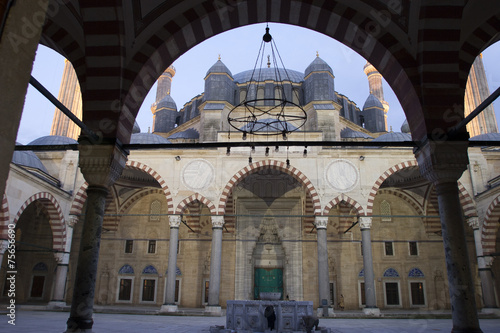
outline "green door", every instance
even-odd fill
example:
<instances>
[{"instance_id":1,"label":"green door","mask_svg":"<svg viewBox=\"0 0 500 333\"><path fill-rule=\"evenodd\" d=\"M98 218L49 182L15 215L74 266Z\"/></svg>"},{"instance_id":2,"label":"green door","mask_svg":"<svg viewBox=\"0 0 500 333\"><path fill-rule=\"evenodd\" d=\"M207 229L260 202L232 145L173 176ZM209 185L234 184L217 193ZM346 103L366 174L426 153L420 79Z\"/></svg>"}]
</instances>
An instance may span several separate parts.
<instances>
[{"instance_id":1,"label":"green door","mask_svg":"<svg viewBox=\"0 0 500 333\"><path fill-rule=\"evenodd\" d=\"M281 298L283 299L283 268L273 268L269 269L263 268L255 268L254 291L254 299L259 299L259 292L281 292Z\"/></svg>"}]
</instances>

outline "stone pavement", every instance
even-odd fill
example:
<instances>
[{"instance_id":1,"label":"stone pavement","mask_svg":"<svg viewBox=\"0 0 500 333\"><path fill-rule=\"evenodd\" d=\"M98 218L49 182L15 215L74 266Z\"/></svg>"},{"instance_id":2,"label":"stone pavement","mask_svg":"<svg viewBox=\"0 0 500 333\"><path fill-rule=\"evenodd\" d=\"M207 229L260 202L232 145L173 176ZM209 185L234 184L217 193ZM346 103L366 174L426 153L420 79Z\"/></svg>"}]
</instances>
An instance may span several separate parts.
<instances>
[{"instance_id":1,"label":"stone pavement","mask_svg":"<svg viewBox=\"0 0 500 333\"><path fill-rule=\"evenodd\" d=\"M208 333L210 326L225 325L225 317L175 316L94 313L94 333L161 332L192 333ZM361 319L334 318L330 319L320 319L320 326L331 328L333 333L400 333L451 332L452 324L451 319ZM0 332L10 332L36 333L44 332L57 333L64 332L69 313L67 312L31 311L17 310L15 326L8 324L9 318L3 313L0 318ZM500 319L481 319L480 322L483 333L500 333Z\"/></svg>"}]
</instances>

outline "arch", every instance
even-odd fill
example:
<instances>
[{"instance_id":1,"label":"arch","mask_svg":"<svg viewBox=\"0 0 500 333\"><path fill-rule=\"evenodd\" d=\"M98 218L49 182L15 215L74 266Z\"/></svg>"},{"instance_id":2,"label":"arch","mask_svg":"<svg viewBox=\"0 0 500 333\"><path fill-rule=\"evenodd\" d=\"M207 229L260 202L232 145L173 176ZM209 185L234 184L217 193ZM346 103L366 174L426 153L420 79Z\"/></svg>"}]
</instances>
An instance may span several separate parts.
<instances>
[{"instance_id":1,"label":"arch","mask_svg":"<svg viewBox=\"0 0 500 333\"><path fill-rule=\"evenodd\" d=\"M377 192L378 195L382 194L386 194L395 196L399 198L400 198L407 203L416 211L417 215L424 215L423 212L423 207L415 200L404 192L403 191L388 189L382 189Z\"/></svg>"},{"instance_id":2,"label":"arch","mask_svg":"<svg viewBox=\"0 0 500 333\"><path fill-rule=\"evenodd\" d=\"M58 202L51 193L45 192L40 192L33 195L25 201L14 218L13 223L15 225L24 211L32 202L37 201L41 202L47 210L49 217L49 222L51 227L53 238L53 246L54 250L61 251L65 251L66 241L66 231L65 220L60 206Z\"/></svg>"},{"instance_id":3,"label":"arch","mask_svg":"<svg viewBox=\"0 0 500 333\"><path fill-rule=\"evenodd\" d=\"M384 277L399 278L400 276L398 272L394 268L390 267L391 268L388 268L384 271L383 276Z\"/></svg>"},{"instance_id":4,"label":"arch","mask_svg":"<svg viewBox=\"0 0 500 333\"><path fill-rule=\"evenodd\" d=\"M70 215L72 215L77 216L81 214L87 198L86 190L88 186L88 182L83 182L85 183L81 185L74 198L70 210Z\"/></svg>"},{"instance_id":5,"label":"arch","mask_svg":"<svg viewBox=\"0 0 500 333\"><path fill-rule=\"evenodd\" d=\"M363 208L357 201L344 194L341 194L335 198L330 201L325 207L323 211L323 215L328 215L331 209L342 202L344 202L350 205L356 209L358 213L358 215L365 215Z\"/></svg>"},{"instance_id":6,"label":"arch","mask_svg":"<svg viewBox=\"0 0 500 333\"><path fill-rule=\"evenodd\" d=\"M474 200L472 198L468 192L460 181L458 181L459 195L460 202L463 210L464 215L467 217L477 216L477 212Z\"/></svg>"},{"instance_id":7,"label":"arch","mask_svg":"<svg viewBox=\"0 0 500 333\"><path fill-rule=\"evenodd\" d=\"M496 235L500 226L500 206L498 205L500 201L500 195L498 195L489 205L484 218L481 235L481 240L482 242L484 255L488 255L495 252L496 240Z\"/></svg>"},{"instance_id":8,"label":"arch","mask_svg":"<svg viewBox=\"0 0 500 333\"><path fill-rule=\"evenodd\" d=\"M253 163L236 172L223 189L219 202L218 209L218 215L224 215L226 204L234 186L246 176L265 168L269 168L286 173L293 177L306 188L312 199L314 210L314 215L321 215L321 208L319 195L311 181L298 169L292 166L287 168L284 162L273 160L263 160Z\"/></svg>"},{"instance_id":9,"label":"arch","mask_svg":"<svg viewBox=\"0 0 500 333\"><path fill-rule=\"evenodd\" d=\"M134 274L134 270L133 267L127 264L125 264L119 269L118 274Z\"/></svg>"},{"instance_id":10,"label":"arch","mask_svg":"<svg viewBox=\"0 0 500 333\"><path fill-rule=\"evenodd\" d=\"M164 194L163 190L157 189L146 189L135 194L129 198L123 203L119 212L119 214L124 214L128 211L131 206L142 198L149 195L156 194Z\"/></svg>"},{"instance_id":11,"label":"arch","mask_svg":"<svg viewBox=\"0 0 500 333\"><path fill-rule=\"evenodd\" d=\"M425 277L424 273L418 268L416 267L409 270L408 277L412 278L416 278Z\"/></svg>"},{"instance_id":12,"label":"arch","mask_svg":"<svg viewBox=\"0 0 500 333\"><path fill-rule=\"evenodd\" d=\"M158 272L156 268L152 265L148 265L143 269L142 274L158 274Z\"/></svg>"},{"instance_id":13,"label":"arch","mask_svg":"<svg viewBox=\"0 0 500 333\"><path fill-rule=\"evenodd\" d=\"M385 180L397 172L403 169L414 166L418 166L416 160L412 160L400 163L399 163L391 167L384 172L377 180L373 186L369 194L367 207L366 211L366 215L368 216L372 215L373 211L373 206L376 194L378 190Z\"/></svg>"},{"instance_id":14,"label":"arch","mask_svg":"<svg viewBox=\"0 0 500 333\"><path fill-rule=\"evenodd\" d=\"M0 239L7 239L8 233L8 226L10 219L10 217L8 203L7 197L4 193L2 203L0 209Z\"/></svg>"},{"instance_id":15,"label":"arch","mask_svg":"<svg viewBox=\"0 0 500 333\"><path fill-rule=\"evenodd\" d=\"M195 193L181 201L178 205L175 211L175 214L180 214L183 212L187 205L197 200L209 208L210 212L212 215L216 215L217 211L215 205L209 200L202 195L198 193Z\"/></svg>"},{"instance_id":16,"label":"arch","mask_svg":"<svg viewBox=\"0 0 500 333\"><path fill-rule=\"evenodd\" d=\"M48 268L46 264L43 262L37 262L39 263L35 264L32 270L32 271L41 272L48 272Z\"/></svg>"}]
</instances>

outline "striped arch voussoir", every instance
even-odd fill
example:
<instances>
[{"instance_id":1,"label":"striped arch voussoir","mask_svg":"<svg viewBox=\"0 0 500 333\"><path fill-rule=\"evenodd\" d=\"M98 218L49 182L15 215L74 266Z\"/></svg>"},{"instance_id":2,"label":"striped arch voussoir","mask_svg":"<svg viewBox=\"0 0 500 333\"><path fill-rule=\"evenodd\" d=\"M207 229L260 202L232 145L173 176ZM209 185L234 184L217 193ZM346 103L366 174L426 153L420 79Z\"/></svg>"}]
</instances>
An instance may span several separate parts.
<instances>
[{"instance_id":1,"label":"striped arch voussoir","mask_svg":"<svg viewBox=\"0 0 500 333\"><path fill-rule=\"evenodd\" d=\"M475 204L472 198L461 182L460 181L458 182L459 194L460 202L462 206L463 212L466 217L477 216L477 212Z\"/></svg>"},{"instance_id":2,"label":"striped arch voussoir","mask_svg":"<svg viewBox=\"0 0 500 333\"><path fill-rule=\"evenodd\" d=\"M500 204L499 206L500 198L500 194L492 201L487 210L484 219L481 235L481 239L483 247L483 251L485 255L487 255L495 252L496 242L496 235L500 226Z\"/></svg>"},{"instance_id":3,"label":"striped arch voussoir","mask_svg":"<svg viewBox=\"0 0 500 333\"><path fill-rule=\"evenodd\" d=\"M416 211L417 215L424 215L423 212L423 207L418 203L413 200L407 195L404 192L387 189L384 189L377 192L379 194L386 194L395 196L400 198L407 203Z\"/></svg>"},{"instance_id":4,"label":"striped arch voussoir","mask_svg":"<svg viewBox=\"0 0 500 333\"><path fill-rule=\"evenodd\" d=\"M365 213L363 207L356 201L348 196L341 194L329 202L325 207L323 211L323 215L328 215L331 209L337 205L343 202L344 202L355 208L358 213L358 215L365 215Z\"/></svg>"},{"instance_id":5,"label":"striped arch voussoir","mask_svg":"<svg viewBox=\"0 0 500 333\"><path fill-rule=\"evenodd\" d=\"M4 194L1 207L0 208L0 239L7 239L8 233L8 226L10 218L8 204L7 198L5 194Z\"/></svg>"},{"instance_id":6,"label":"striped arch voussoir","mask_svg":"<svg viewBox=\"0 0 500 333\"><path fill-rule=\"evenodd\" d=\"M150 175L159 183L166 198L167 202L168 214L173 214L173 199L170 191L166 183L158 173L150 167L142 163L134 161L127 161L126 166L135 169L140 170Z\"/></svg>"},{"instance_id":7,"label":"striped arch voussoir","mask_svg":"<svg viewBox=\"0 0 500 333\"><path fill-rule=\"evenodd\" d=\"M47 210L49 217L49 222L52 230L53 242L53 246L54 250L61 251L65 251L66 241L66 229L64 216L62 212L61 208L59 204L52 194L47 192L41 192L34 195L27 199L23 205L22 205L14 219L13 224L17 224L20 217L25 210L29 205L35 201L42 203Z\"/></svg>"},{"instance_id":8,"label":"striped arch voussoir","mask_svg":"<svg viewBox=\"0 0 500 333\"><path fill-rule=\"evenodd\" d=\"M266 168L277 170L289 174L297 180L306 188L310 195L313 203L315 215L321 215L321 208L319 196L312 182L299 170L293 166L287 167L284 162L273 160L262 160L251 164L236 172L223 189L217 209L218 211L218 215L223 215L225 212L226 204L234 186L247 176L260 170Z\"/></svg>"},{"instance_id":9,"label":"striped arch voussoir","mask_svg":"<svg viewBox=\"0 0 500 333\"><path fill-rule=\"evenodd\" d=\"M198 193L196 193L186 198L180 202L175 211L175 214L182 214L185 208L191 203L197 200L209 208L210 212L212 215L216 215L217 211L215 205L209 200L202 195Z\"/></svg>"},{"instance_id":10,"label":"striped arch voussoir","mask_svg":"<svg viewBox=\"0 0 500 333\"><path fill-rule=\"evenodd\" d=\"M385 180L392 175L401 170L410 167L416 166L418 165L416 160L409 161L403 162L393 166L387 170L380 176L372 187L368 199L368 203L367 207L366 214L370 216L373 214L373 206L376 194L378 190Z\"/></svg>"},{"instance_id":11,"label":"striped arch voussoir","mask_svg":"<svg viewBox=\"0 0 500 333\"><path fill-rule=\"evenodd\" d=\"M157 189L146 189L134 195L125 202L122 206L120 210L119 214L125 214L131 206L141 199L142 198L149 195L156 194L164 194L163 190Z\"/></svg>"}]
</instances>

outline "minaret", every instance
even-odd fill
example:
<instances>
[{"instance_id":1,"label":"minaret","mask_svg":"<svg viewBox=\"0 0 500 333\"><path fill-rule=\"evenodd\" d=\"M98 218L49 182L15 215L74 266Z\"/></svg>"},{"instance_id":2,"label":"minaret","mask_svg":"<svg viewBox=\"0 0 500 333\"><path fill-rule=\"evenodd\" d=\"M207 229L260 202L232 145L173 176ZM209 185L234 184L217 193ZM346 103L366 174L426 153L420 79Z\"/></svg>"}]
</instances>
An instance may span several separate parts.
<instances>
[{"instance_id":1,"label":"minaret","mask_svg":"<svg viewBox=\"0 0 500 333\"><path fill-rule=\"evenodd\" d=\"M471 68L466 86L464 105L464 117L468 116L476 107L490 95L481 53L474 62ZM472 137L482 134L498 132L498 128L495 114L493 104L491 104L485 109L468 124L467 125L467 131L469 132L469 136Z\"/></svg>"},{"instance_id":2,"label":"minaret","mask_svg":"<svg viewBox=\"0 0 500 333\"><path fill-rule=\"evenodd\" d=\"M175 128L177 115L178 115L176 104L170 95L172 79L176 72L174 66L169 66L162 74L158 80L156 99L155 103L150 107L153 114L153 133L167 133Z\"/></svg>"},{"instance_id":3,"label":"minaret","mask_svg":"<svg viewBox=\"0 0 500 333\"><path fill-rule=\"evenodd\" d=\"M82 118L82 100L80 88L76 74L71 63L67 60L65 60L65 65L61 82L58 99L81 120ZM77 140L80 134L80 129L77 125L58 109L56 107L53 119L50 135L56 135L65 136Z\"/></svg>"},{"instance_id":4,"label":"minaret","mask_svg":"<svg viewBox=\"0 0 500 333\"><path fill-rule=\"evenodd\" d=\"M387 130L387 116L389 109L389 104L385 101L384 97L382 81L382 75L376 70L374 66L367 62L364 67L364 71L368 78L370 94L371 94L378 98L382 104L384 109L385 127L386 132Z\"/></svg>"}]
</instances>

